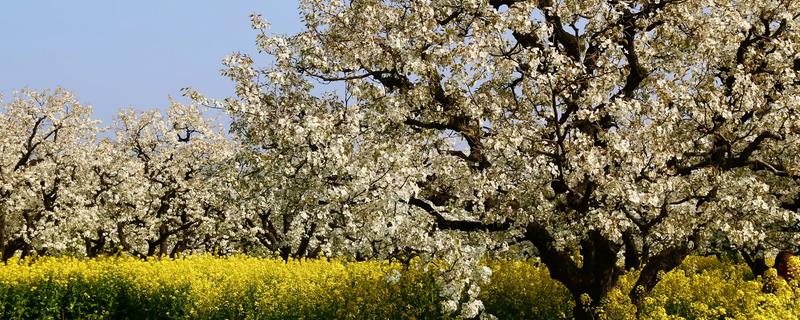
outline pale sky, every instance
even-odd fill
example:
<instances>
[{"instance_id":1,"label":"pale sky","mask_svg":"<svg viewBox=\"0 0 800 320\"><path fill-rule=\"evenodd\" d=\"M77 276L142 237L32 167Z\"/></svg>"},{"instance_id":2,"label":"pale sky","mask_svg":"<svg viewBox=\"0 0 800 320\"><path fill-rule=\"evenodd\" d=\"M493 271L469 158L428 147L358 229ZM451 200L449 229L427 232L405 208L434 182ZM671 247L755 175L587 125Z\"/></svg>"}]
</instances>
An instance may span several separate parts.
<instances>
[{"instance_id":1,"label":"pale sky","mask_svg":"<svg viewBox=\"0 0 800 320\"><path fill-rule=\"evenodd\" d=\"M168 104L168 95L180 99L180 88L192 87L212 98L222 98L234 95L231 82L220 75L221 61L225 55L238 51L255 54L255 32L250 27L249 13L261 13L272 25L271 31L277 33L294 33L301 29L296 0L149 0L127 1L91 0L25 0L0 2L0 91L8 98L12 91L22 88L45 89L61 86L74 92L82 102L93 105L96 117L108 123L119 108L134 106L140 109L163 107ZM271 60L262 55L256 55L256 62L266 64Z\"/></svg>"}]
</instances>

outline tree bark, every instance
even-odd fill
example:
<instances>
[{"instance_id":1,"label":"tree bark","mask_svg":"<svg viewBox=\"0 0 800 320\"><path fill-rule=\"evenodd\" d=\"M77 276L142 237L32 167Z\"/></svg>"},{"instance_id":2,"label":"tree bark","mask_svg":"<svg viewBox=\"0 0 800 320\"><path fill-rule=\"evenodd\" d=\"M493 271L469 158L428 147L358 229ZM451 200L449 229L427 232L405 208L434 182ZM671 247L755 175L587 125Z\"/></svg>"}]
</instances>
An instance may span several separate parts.
<instances>
[{"instance_id":1,"label":"tree bark","mask_svg":"<svg viewBox=\"0 0 800 320\"><path fill-rule=\"evenodd\" d=\"M763 276L770 266L767 265L765 257L763 256L758 257L754 255L747 252L741 252L743 258L745 262L748 266L755 277Z\"/></svg>"},{"instance_id":2,"label":"tree bark","mask_svg":"<svg viewBox=\"0 0 800 320\"><path fill-rule=\"evenodd\" d=\"M26 244L23 238L19 237L6 243L3 249L1 258L3 263L7 263L8 260L12 258L17 251L24 248Z\"/></svg>"},{"instance_id":3,"label":"tree bark","mask_svg":"<svg viewBox=\"0 0 800 320\"><path fill-rule=\"evenodd\" d=\"M688 242L682 244L666 249L648 259L641 272L637 281L629 294L632 303L636 306L637 312L637 316L641 315L644 299L652 290L660 280L660 272L669 272L680 265L691 252L692 248Z\"/></svg>"},{"instance_id":4,"label":"tree bark","mask_svg":"<svg viewBox=\"0 0 800 320\"><path fill-rule=\"evenodd\" d=\"M623 247L605 238L598 230L590 231L589 236L579 244L583 262L580 268L572 257L562 250L557 250L554 246L555 240L544 227L538 224L533 223L528 226L525 237L537 247L542 262L548 267L551 277L565 285L575 300L573 315L575 319L582 320L597 319L600 304L616 285L620 275L624 273L623 268L617 266L617 254Z\"/></svg>"}]
</instances>

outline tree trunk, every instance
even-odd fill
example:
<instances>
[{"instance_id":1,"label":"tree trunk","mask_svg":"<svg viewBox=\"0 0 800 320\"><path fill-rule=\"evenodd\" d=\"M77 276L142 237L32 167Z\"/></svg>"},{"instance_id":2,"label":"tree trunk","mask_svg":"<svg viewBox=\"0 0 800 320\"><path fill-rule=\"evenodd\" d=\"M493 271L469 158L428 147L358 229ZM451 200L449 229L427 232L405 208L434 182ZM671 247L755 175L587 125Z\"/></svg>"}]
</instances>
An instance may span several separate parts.
<instances>
[{"instance_id":1,"label":"tree trunk","mask_svg":"<svg viewBox=\"0 0 800 320\"><path fill-rule=\"evenodd\" d=\"M103 253L106 243L106 233L101 229L97 229L97 239L93 239L89 237L84 238L86 249L86 253L87 257L93 258L99 256L102 251Z\"/></svg>"},{"instance_id":2,"label":"tree trunk","mask_svg":"<svg viewBox=\"0 0 800 320\"><path fill-rule=\"evenodd\" d=\"M644 299L652 290L661 279L659 274L669 272L680 265L691 252L692 248L687 241L680 245L666 249L655 255L649 258L643 268L637 281L629 294L632 303L636 306L637 312L637 316L640 316L643 308Z\"/></svg>"},{"instance_id":3,"label":"tree trunk","mask_svg":"<svg viewBox=\"0 0 800 320\"><path fill-rule=\"evenodd\" d=\"M289 258L291 254L291 249L288 244L285 244L281 246L279 250L279 255L284 262L288 262Z\"/></svg>"},{"instance_id":4,"label":"tree trunk","mask_svg":"<svg viewBox=\"0 0 800 320\"><path fill-rule=\"evenodd\" d=\"M747 254L743 253L742 255L746 264L747 264L754 276L755 277L763 276L770 267L767 265L765 257L752 257Z\"/></svg>"},{"instance_id":5,"label":"tree trunk","mask_svg":"<svg viewBox=\"0 0 800 320\"><path fill-rule=\"evenodd\" d=\"M159 247L159 256L166 256L168 253L168 246L167 237L169 236L165 236L161 239Z\"/></svg>"},{"instance_id":6,"label":"tree trunk","mask_svg":"<svg viewBox=\"0 0 800 320\"><path fill-rule=\"evenodd\" d=\"M189 242L185 240L180 240L175 243L175 244L169 255L173 259L179 255L187 250L188 246L187 242Z\"/></svg>"},{"instance_id":7,"label":"tree trunk","mask_svg":"<svg viewBox=\"0 0 800 320\"><path fill-rule=\"evenodd\" d=\"M24 240L20 237L10 241L4 245L1 258L3 263L5 263L14 256L17 250L22 249L25 244Z\"/></svg>"},{"instance_id":8,"label":"tree trunk","mask_svg":"<svg viewBox=\"0 0 800 320\"><path fill-rule=\"evenodd\" d=\"M774 268L775 268L779 277L788 281L793 280L794 273L790 265L790 259L795 256L792 252L788 251L780 251L776 256L774 264Z\"/></svg>"},{"instance_id":9,"label":"tree trunk","mask_svg":"<svg viewBox=\"0 0 800 320\"><path fill-rule=\"evenodd\" d=\"M168 227L166 224L162 224L159 228L159 236L156 240L152 241L148 241L148 249L147 256L154 256L158 250L158 256L164 256L168 254L168 244L167 239L170 235L168 231Z\"/></svg>"},{"instance_id":10,"label":"tree trunk","mask_svg":"<svg viewBox=\"0 0 800 320\"><path fill-rule=\"evenodd\" d=\"M117 223L117 233L119 244L123 251L128 252L132 252L131 248L127 240L127 235L125 232L125 226L126 224L122 222L118 222L120 223ZM115 251L120 248L114 248Z\"/></svg>"},{"instance_id":11,"label":"tree trunk","mask_svg":"<svg viewBox=\"0 0 800 320\"><path fill-rule=\"evenodd\" d=\"M580 267L567 252L554 248L555 239L540 225L533 223L527 227L525 237L536 246L542 261L549 269L551 277L565 285L575 300L573 315L575 319L580 320L597 319L600 304L616 285L620 275L624 273L623 268L617 266L617 254L623 247L607 239L598 231L591 231L586 239L581 242L580 249L583 262Z\"/></svg>"}]
</instances>

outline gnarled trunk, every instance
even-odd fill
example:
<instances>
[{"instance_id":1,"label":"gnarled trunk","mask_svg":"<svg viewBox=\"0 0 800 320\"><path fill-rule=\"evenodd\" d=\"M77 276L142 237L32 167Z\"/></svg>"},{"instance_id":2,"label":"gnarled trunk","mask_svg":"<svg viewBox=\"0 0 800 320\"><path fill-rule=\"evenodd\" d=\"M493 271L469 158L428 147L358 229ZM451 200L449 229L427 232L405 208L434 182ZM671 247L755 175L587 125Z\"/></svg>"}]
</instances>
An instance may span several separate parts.
<instances>
[{"instance_id":1,"label":"gnarled trunk","mask_svg":"<svg viewBox=\"0 0 800 320\"><path fill-rule=\"evenodd\" d=\"M14 255L19 249L24 251L27 246L27 244L21 236L10 241L3 246L2 255L1 259L3 263L5 263L14 256Z\"/></svg>"},{"instance_id":2,"label":"gnarled trunk","mask_svg":"<svg viewBox=\"0 0 800 320\"><path fill-rule=\"evenodd\" d=\"M648 295L661 279L659 275L662 272L666 273L671 271L680 265L691 252L692 249L688 242L680 245L666 249L648 259L641 271L639 277L636 282L629 295L631 302L637 307L637 316L641 313L644 301L644 297Z\"/></svg>"},{"instance_id":3,"label":"gnarled trunk","mask_svg":"<svg viewBox=\"0 0 800 320\"><path fill-rule=\"evenodd\" d=\"M742 251L741 254L744 261L748 266L755 277L763 276L769 268L766 262L766 258L762 255L758 256L755 254L750 254L752 253Z\"/></svg>"},{"instance_id":4,"label":"gnarled trunk","mask_svg":"<svg viewBox=\"0 0 800 320\"><path fill-rule=\"evenodd\" d=\"M580 266L566 251L554 249L555 239L540 225L534 223L529 226L524 237L533 243L538 249L541 260L549 269L551 277L565 285L575 300L575 306L573 310L574 318L580 320L597 319L600 304L615 287L619 278L624 272L623 268L617 265L617 254L621 249L621 245L607 239L598 231L590 231L589 236L580 243L580 250L583 262Z\"/></svg>"}]
</instances>

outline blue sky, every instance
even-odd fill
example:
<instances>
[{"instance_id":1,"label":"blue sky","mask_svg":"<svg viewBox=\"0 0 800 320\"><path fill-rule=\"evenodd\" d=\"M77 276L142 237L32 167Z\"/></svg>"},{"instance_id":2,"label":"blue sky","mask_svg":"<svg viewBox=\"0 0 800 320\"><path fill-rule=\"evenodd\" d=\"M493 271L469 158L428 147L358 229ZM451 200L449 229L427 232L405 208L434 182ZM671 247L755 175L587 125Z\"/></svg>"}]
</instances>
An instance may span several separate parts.
<instances>
[{"instance_id":1,"label":"blue sky","mask_svg":"<svg viewBox=\"0 0 800 320\"><path fill-rule=\"evenodd\" d=\"M127 1L91 0L25 0L0 2L0 91L7 97L15 90L20 88L45 89L60 86L75 92L82 102L92 104L97 118L108 122L119 108L134 106L140 109L163 107L168 104L168 96L180 97L180 87L192 87L211 97L222 98L233 95L231 82L219 74L222 57L235 51L255 54L255 32L250 29L249 13L260 13L272 24L271 31L277 33L294 33L301 29L296 0L149 0ZM265 63L267 59L262 56L255 61Z\"/></svg>"}]
</instances>

